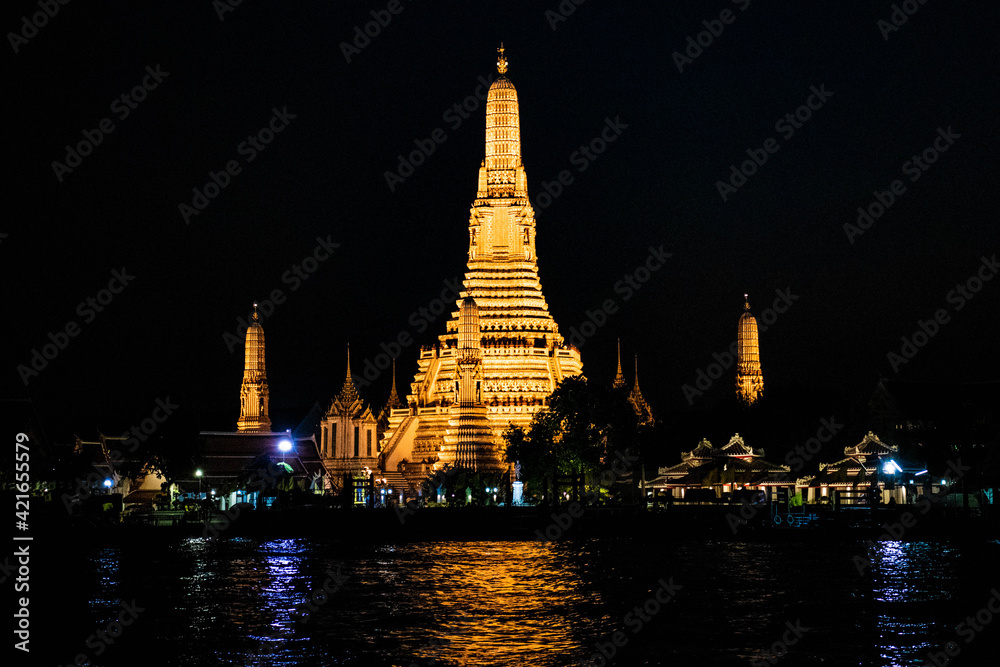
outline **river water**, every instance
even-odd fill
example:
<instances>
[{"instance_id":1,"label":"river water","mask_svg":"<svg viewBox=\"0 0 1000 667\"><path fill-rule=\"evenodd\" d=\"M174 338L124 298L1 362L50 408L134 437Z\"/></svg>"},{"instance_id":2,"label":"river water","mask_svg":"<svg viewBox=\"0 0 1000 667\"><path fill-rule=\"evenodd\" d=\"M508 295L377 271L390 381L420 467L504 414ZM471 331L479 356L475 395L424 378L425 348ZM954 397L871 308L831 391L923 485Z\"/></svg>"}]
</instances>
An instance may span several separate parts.
<instances>
[{"instance_id":1,"label":"river water","mask_svg":"<svg viewBox=\"0 0 1000 667\"><path fill-rule=\"evenodd\" d=\"M601 663L599 650L614 651L614 665L752 665L768 657L776 642L787 640L787 653L776 664L893 666L930 664L927 655L954 640L963 652L954 664L991 664L1000 627L985 627L967 644L955 625L983 608L1000 582L997 567L1000 546L995 542L881 542L874 545L812 541L749 542L673 539L666 535L631 539L602 538L559 541L421 542L394 544L355 543L343 534L335 539L174 538L160 542L87 547L80 555L80 569L65 594L86 610L71 626L63 659L68 665L81 647L85 629L103 627L119 614L121 600L134 600L143 610L115 644L106 646L97 664L192 665L442 665L553 666ZM301 617L309 594L314 593L313 611Z\"/></svg>"}]
</instances>

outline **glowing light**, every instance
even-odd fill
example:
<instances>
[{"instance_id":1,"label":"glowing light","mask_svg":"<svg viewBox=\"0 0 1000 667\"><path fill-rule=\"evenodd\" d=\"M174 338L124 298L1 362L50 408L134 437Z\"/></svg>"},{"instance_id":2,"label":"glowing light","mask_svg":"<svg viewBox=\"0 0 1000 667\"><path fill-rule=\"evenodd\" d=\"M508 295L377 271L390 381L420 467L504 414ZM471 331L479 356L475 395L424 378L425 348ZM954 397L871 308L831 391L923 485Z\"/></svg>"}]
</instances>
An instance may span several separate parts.
<instances>
[{"instance_id":1,"label":"glowing light","mask_svg":"<svg viewBox=\"0 0 1000 667\"><path fill-rule=\"evenodd\" d=\"M197 469L195 472L195 476L197 477L201 477L203 476L203 472L201 469Z\"/></svg>"},{"instance_id":2,"label":"glowing light","mask_svg":"<svg viewBox=\"0 0 1000 667\"><path fill-rule=\"evenodd\" d=\"M103 485L107 488L111 488L113 485L113 481L109 478L108 478L104 480Z\"/></svg>"},{"instance_id":3,"label":"glowing light","mask_svg":"<svg viewBox=\"0 0 1000 667\"><path fill-rule=\"evenodd\" d=\"M915 476L920 476L926 474L927 474L928 471L926 469L919 472L915 473Z\"/></svg>"},{"instance_id":4,"label":"glowing light","mask_svg":"<svg viewBox=\"0 0 1000 667\"><path fill-rule=\"evenodd\" d=\"M893 460L889 460L884 464L883 469L884 474L894 474L898 472L902 472L901 467Z\"/></svg>"},{"instance_id":5,"label":"glowing light","mask_svg":"<svg viewBox=\"0 0 1000 667\"><path fill-rule=\"evenodd\" d=\"M279 451L286 453L292 449L292 445L291 441L287 439L284 439L279 442L278 447Z\"/></svg>"}]
</instances>

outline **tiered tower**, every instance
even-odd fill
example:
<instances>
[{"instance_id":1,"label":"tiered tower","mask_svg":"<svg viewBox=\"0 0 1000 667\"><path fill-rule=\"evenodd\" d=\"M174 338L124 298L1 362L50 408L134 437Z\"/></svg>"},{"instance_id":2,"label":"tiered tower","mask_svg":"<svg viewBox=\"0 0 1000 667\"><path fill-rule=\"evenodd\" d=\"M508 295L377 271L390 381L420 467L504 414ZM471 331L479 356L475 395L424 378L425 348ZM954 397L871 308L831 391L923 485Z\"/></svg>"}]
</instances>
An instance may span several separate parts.
<instances>
[{"instance_id":1,"label":"tiered tower","mask_svg":"<svg viewBox=\"0 0 1000 667\"><path fill-rule=\"evenodd\" d=\"M759 352L758 331L756 319L751 313L748 301L748 295L745 294L745 307L738 324L736 389L738 398L747 405L751 405L760 398L763 388L763 383Z\"/></svg>"},{"instance_id":2,"label":"tiered tower","mask_svg":"<svg viewBox=\"0 0 1000 667\"><path fill-rule=\"evenodd\" d=\"M480 402L485 407L492 430L494 452L477 464L480 469L506 470L501 450L503 433L510 424L526 426L561 380L583 373L579 350L564 343L542 293L535 249L535 218L528 197L525 171L521 159L517 90L506 76L507 60L501 45L498 61L499 78L491 85L487 96L485 157L480 164L477 193L470 212L468 266L460 299L473 298L478 310L481 361ZM382 463L385 472L403 469L408 479L416 482L433 469L455 464L449 435L447 447L445 438L452 416L450 408L456 401L455 388L461 374L460 319L461 306L453 312L437 345L422 349L406 410L393 410L383 442Z\"/></svg>"},{"instance_id":3,"label":"tiered tower","mask_svg":"<svg viewBox=\"0 0 1000 667\"><path fill-rule=\"evenodd\" d=\"M269 388L266 377L265 360L265 339L256 304L254 302L254 311L251 317L251 323L246 332L245 345L245 368L240 392L241 406L241 414L236 427L239 432L270 432L271 424L268 414Z\"/></svg>"},{"instance_id":4,"label":"tiered tower","mask_svg":"<svg viewBox=\"0 0 1000 667\"><path fill-rule=\"evenodd\" d=\"M473 470L495 471L503 468L503 458L494 446L492 429L488 416L488 410L482 402L482 364L481 335L478 308L475 300L468 296L462 302L459 314L459 333L454 403L450 406L448 426L438 460L443 464Z\"/></svg>"}]
</instances>

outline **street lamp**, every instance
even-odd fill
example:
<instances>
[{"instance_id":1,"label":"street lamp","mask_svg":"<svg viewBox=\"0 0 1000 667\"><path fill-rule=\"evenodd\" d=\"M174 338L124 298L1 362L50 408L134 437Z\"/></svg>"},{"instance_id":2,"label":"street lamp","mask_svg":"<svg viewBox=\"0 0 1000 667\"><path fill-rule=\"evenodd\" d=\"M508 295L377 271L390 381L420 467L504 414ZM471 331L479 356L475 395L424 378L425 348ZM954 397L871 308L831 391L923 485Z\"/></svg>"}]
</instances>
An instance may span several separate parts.
<instances>
[{"instance_id":1,"label":"street lamp","mask_svg":"<svg viewBox=\"0 0 1000 667\"><path fill-rule=\"evenodd\" d=\"M282 454L282 463L284 463L285 457L285 453L289 452L292 448L292 444L290 440L284 439L279 442L278 447Z\"/></svg>"},{"instance_id":2,"label":"street lamp","mask_svg":"<svg viewBox=\"0 0 1000 667\"><path fill-rule=\"evenodd\" d=\"M200 499L202 491L202 481L201 479L203 475L203 471L200 469L195 470L195 475L198 479L199 483L199 491L198 498Z\"/></svg>"}]
</instances>

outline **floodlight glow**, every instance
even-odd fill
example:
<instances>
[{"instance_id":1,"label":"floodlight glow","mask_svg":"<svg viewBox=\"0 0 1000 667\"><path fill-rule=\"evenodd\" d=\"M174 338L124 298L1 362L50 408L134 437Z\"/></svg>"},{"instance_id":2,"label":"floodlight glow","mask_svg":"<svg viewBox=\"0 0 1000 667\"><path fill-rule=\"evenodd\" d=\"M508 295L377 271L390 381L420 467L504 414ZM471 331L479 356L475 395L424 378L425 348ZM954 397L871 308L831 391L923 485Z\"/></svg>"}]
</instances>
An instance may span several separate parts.
<instances>
[{"instance_id":1,"label":"floodlight glow","mask_svg":"<svg viewBox=\"0 0 1000 667\"><path fill-rule=\"evenodd\" d=\"M927 471L926 469L919 472L915 473L915 476L920 476L926 474L927 474L928 470Z\"/></svg>"},{"instance_id":2,"label":"floodlight glow","mask_svg":"<svg viewBox=\"0 0 1000 667\"><path fill-rule=\"evenodd\" d=\"M203 476L203 472L201 469L197 469L195 472L195 476L198 477L199 477Z\"/></svg>"},{"instance_id":3,"label":"floodlight glow","mask_svg":"<svg viewBox=\"0 0 1000 667\"><path fill-rule=\"evenodd\" d=\"M884 474L893 474L897 472L902 472L900 466L893 460L889 460L884 464L883 469Z\"/></svg>"},{"instance_id":4,"label":"floodlight glow","mask_svg":"<svg viewBox=\"0 0 1000 667\"><path fill-rule=\"evenodd\" d=\"M109 478L108 478L104 480L103 485L107 488L111 488L113 485L113 481Z\"/></svg>"},{"instance_id":5,"label":"floodlight glow","mask_svg":"<svg viewBox=\"0 0 1000 667\"><path fill-rule=\"evenodd\" d=\"M289 452L292 448L292 444L290 440L284 439L279 442L278 447L279 451L284 453Z\"/></svg>"},{"instance_id":6,"label":"floodlight glow","mask_svg":"<svg viewBox=\"0 0 1000 667\"><path fill-rule=\"evenodd\" d=\"M941 485L945 485L947 484L947 480L946 479L942 479L941 481Z\"/></svg>"}]
</instances>

